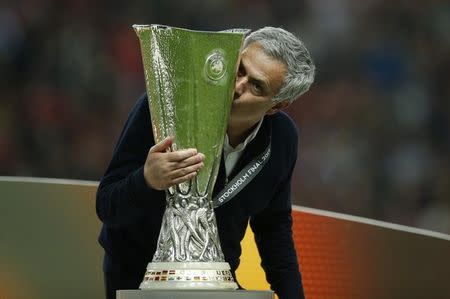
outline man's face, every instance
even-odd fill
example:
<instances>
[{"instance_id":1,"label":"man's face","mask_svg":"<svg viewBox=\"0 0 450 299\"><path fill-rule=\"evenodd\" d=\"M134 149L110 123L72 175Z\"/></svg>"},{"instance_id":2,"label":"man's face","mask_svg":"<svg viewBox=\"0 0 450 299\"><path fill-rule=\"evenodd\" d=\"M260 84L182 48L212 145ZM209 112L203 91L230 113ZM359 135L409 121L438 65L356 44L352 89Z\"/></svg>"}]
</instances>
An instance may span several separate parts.
<instances>
[{"instance_id":1,"label":"man's face","mask_svg":"<svg viewBox=\"0 0 450 299\"><path fill-rule=\"evenodd\" d=\"M253 43L242 51L240 63L236 81L234 99L231 110L230 121L230 126L250 126L247 129L251 128L255 124L266 114L271 114L286 106L288 102L275 103L271 100L279 91L283 83L286 73L286 65L280 61L274 59L265 54L258 43Z\"/></svg>"}]
</instances>

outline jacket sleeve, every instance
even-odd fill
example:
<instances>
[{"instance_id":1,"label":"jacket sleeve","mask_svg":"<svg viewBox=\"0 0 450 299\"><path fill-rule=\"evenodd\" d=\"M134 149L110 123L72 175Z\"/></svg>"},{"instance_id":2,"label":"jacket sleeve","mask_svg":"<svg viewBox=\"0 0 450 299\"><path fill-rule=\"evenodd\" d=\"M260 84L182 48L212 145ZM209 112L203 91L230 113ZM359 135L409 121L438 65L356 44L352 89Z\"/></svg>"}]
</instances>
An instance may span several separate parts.
<instances>
[{"instance_id":1,"label":"jacket sleeve","mask_svg":"<svg viewBox=\"0 0 450 299\"><path fill-rule=\"evenodd\" d=\"M136 221L136 217L143 217L145 209L150 206L152 199L157 199L160 191L152 189L146 185L143 173L143 166L146 160L147 154L150 148L154 143L148 105L147 98L144 94L137 102L130 113L125 125L114 150L112 159L104 175L101 180L97 191L96 202L96 211L99 218L106 226L113 227L121 226Z\"/></svg>"},{"instance_id":2,"label":"jacket sleeve","mask_svg":"<svg viewBox=\"0 0 450 299\"><path fill-rule=\"evenodd\" d=\"M251 218L250 223L261 258L261 265L265 271L267 280L280 299L297 299L304 298L300 272L293 240L292 233L291 200L291 177L295 165L297 154L297 143L296 141L289 156L290 169L285 177L280 182L274 196L268 206L261 212Z\"/></svg>"}]
</instances>

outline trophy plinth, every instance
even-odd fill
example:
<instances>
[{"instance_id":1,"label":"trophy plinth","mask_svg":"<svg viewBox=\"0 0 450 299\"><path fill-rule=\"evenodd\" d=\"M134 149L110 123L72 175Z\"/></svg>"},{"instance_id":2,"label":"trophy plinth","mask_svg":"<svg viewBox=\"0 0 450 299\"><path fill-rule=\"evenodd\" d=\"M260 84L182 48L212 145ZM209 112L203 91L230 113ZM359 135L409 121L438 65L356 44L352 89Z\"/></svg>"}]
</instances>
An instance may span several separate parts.
<instances>
[{"instance_id":1,"label":"trophy plinth","mask_svg":"<svg viewBox=\"0 0 450 299\"><path fill-rule=\"evenodd\" d=\"M133 25L140 42L149 105L155 142L159 142L169 136L175 136L171 150L194 148L205 155L204 166L193 179L169 188L166 192L166 209L164 214L156 251L140 286L141 289L236 289L237 285L232 277L229 265L225 261L221 248L211 197L220 164L222 148L232 102L239 55L244 36L249 30L234 30L218 32L196 31L159 25Z\"/></svg>"},{"instance_id":2,"label":"trophy plinth","mask_svg":"<svg viewBox=\"0 0 450 299\"><path fill-rule=\"evenodd\" d=\"M194 289L198 290L219 289L237 289L237 285L234 280L231 274L229 264L225 262L153 262L148 264L147 271L140 286L141 289Z\"/></svg>"},{"instance_id":3,"label":"trophy plinth","mask_svg":"<svg viewBox=\"0 0 450 299\"><path fill-rule=\"evenodd\" d=\"M191 299L262 299L274 299L273 291L250 291L240 290L236 291L224 290L204 290L200 291L192 290L125 290L118 290L116 296L117 299L172 299L176 298Z\"/></svg>"}]
</instances>

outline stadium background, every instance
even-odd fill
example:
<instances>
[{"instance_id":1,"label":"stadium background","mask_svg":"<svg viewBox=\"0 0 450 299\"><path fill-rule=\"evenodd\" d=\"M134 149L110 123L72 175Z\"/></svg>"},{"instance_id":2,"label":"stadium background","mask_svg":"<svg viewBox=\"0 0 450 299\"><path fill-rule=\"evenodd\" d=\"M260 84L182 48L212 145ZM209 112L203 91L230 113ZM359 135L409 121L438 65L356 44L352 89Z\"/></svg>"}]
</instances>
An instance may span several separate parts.
<instances>
[{"instance_id":1,"label":"stadium background","mask_svg":"<svg viewBox=\"0 0 450 299\"><path fill-rule=\"evenodd\" d=\"M294 204L366 217L443 232L450 234L450 103L450 34L450 5L448 1L326 0L289 1L285 0L199 0L185 1L163 0L153 1L18 0L1 2L0 11L0 175L46 177L99 180L111 157L112 151L128 112L136 99L145 90L138 41L131 27L134 23L157 23L194 29L217 30L235 27L256 28L266 25L281 26L300 35L311 51L317 66L316 82L310 91L287 110L301 130L301 150L293 180Z\"/></svg>"}]
</instances>

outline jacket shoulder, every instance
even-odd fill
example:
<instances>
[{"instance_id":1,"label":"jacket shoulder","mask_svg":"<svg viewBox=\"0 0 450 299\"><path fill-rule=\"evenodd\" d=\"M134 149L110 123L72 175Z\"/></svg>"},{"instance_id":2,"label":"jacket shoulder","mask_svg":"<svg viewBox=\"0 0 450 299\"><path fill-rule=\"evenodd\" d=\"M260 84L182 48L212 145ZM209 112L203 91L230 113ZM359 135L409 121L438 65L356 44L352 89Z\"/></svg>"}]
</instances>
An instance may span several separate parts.
<instances>
[{"instance_id":1,"label":"jacket shoulder","mask_svg":"<svg viewBox=\"0 0 450 299\"><path fill-rule=\"evenodd\" d=\"M299 135L299 130L297 126L291 117L286 113L282 111L280 111L271 116L272 118L272 129L276 135L280 136L284 138L293 138L298 139Z\"/></svg>"}]
</instances>

